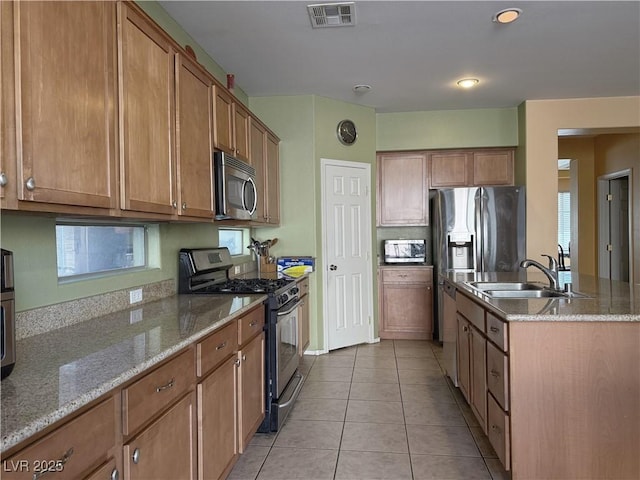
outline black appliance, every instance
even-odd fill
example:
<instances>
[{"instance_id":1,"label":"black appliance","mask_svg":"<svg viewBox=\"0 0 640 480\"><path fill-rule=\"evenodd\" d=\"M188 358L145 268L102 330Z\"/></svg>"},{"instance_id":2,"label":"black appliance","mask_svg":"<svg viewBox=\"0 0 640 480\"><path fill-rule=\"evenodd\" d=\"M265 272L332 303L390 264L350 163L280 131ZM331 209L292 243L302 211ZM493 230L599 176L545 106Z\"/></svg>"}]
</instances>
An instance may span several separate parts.
<instances>
[{"instance_id":1,"label":"black appliance","mask_svg":"<svg viewBox=\"0 0 640 480\"><path fill-rule=\"evenodd\" d=\"M13 252L1 248L0 261L1 291L0 324L1 340L0 344L1 356L1 378L3 379L11 373L15 365L16 357L15 334L15 301L13 267Z\"/></svg>"},{"instance_id":2,"label":"black appliance","mask_svg":"<svg viewBox=\"0 0 640 480\"><path fill-rule=\"evenodd\" d=\"M265 418L258 431L263 432L277 431L284 421L297 397L302 386L303 376L298 370L299 361L298 352L298 332L299 290L295 281L287 278L229 278L229 272L233 265L228 248L181 249L179 253L179 270L178 293L184 294L267 294L265 302Z\"/></svg>"}]
</instances>

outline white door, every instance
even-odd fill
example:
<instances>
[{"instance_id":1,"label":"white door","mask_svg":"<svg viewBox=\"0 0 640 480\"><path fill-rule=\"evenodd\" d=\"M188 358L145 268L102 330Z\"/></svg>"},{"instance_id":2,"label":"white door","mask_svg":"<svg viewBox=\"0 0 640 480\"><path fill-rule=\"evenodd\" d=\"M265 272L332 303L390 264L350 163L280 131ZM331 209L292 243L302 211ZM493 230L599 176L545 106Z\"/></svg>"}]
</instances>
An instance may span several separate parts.
<instances>
[{"instance_id":1,"label":"white door","mask_svg":"<svg viewBox=\"0 0 640 480\"><path fill-rule=\"evenodd\" d=\"M372 309L371 198L370 186L371 180L370 165L361 163L322 159L323 239L324 297L324 317L325 347L330 350L372 341Z\"/></svg>"}]
</instances>

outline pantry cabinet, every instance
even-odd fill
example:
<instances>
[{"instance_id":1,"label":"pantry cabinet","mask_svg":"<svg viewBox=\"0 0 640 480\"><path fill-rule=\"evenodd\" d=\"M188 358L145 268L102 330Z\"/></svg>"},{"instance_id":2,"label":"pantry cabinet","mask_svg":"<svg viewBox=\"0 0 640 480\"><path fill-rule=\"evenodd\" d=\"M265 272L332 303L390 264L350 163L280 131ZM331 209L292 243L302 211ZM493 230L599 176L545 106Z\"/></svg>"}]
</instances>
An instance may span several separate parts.
<instances>
[{"instance_id":1,"label":"pantry cabinet","mask_svg":"<svg viewBox=\"0 0 640 480\"><path fill-rule=\"evenodd\" d=\"M2 51L3 169L7 183L14 191L21 208L29 210L60 211L74 212L73 206L98 207L103 215L117 206L117 104L116 3L109 2L2 2ZM8 170L5 161L15 163ZM67 209L47 205L67 205ZM16 140L5 138L12 135Z\"/></svg>"},{"instance_id":2,"label":"pantry cabinet","mask_svg":"<svg viewBox=\"0 0 640 480\"><path fill-rule=\"evenodd\" d=\"M176 88L177 92L176 103L177 171L178 195L178 214L212 219L214 215L213 206L213 197L212 142L211 138L212 116L211 88L212 80L208 73L183 54L177 53L176 58Z\"/></svg>"},{"instance_id":3,"label":"pantry cabinet","mask_svg":"<svg viewBox=\"0 0 640 480\"><path fill-rule=\"evenodd\" d=\"M499 149L472 149L429 152L430 170L430 182L431 188L442 188L476 186L497 186L514 184L514 148L501 148Z\"/></svg>"},{"instance_id":4,"label":"pantry cabinet","mask_svg":"<svg viewBox=\"0 0 640 480\"><path fill-rule=\"evenodd\" d=\"M426 153L389 152L377 154L377 226L427 226L429 222L429 176Z\"/></svg>"},{"instance_id":5,"label":"pantry cabinet","mask_svg":"<svg viewBox=\"0 0 640 480\"><path fill-rule=\"evenodd\" d=\"M174 63L175 47L169 38L144 15L127 3L119 3L120 22L119 42L122 71L120 77L120 130L122 209L136 211L172 215L177 212L178 204L175 177L175 98Z\"/></svg>"},{"instance_id":6,"label":"pantry cabinet","mask_svg":"<svg viewBox=\"0 0 640 480\"><path fill-rule=\"evenodd\" d=\"M379 271L380 329L379 333L381 339L431 339L433 332L433 268L429 266L380 266Z\"/></svg>"}]
</instances>

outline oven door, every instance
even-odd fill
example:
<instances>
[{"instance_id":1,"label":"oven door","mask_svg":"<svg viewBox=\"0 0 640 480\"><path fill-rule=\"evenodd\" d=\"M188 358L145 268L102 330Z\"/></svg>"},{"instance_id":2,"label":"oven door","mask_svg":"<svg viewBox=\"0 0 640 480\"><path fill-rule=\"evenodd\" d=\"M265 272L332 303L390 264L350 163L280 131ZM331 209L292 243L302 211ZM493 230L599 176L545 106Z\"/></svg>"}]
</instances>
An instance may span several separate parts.
<instances>
[{"instance_id":1,"label":"oven door","mask_svg":"<svg viewBox=\"0 0 640 480\"><path fill-rule=\"evenodd\" d=\"M280 398L285 388L293 376L299 365L298 348L298 314L301 301L296 298L286 304L277 311L275 344L276 352L275 352L277 372L274 381L274 391L277 395L277 398Z\"/></svg>"}]
</instances>

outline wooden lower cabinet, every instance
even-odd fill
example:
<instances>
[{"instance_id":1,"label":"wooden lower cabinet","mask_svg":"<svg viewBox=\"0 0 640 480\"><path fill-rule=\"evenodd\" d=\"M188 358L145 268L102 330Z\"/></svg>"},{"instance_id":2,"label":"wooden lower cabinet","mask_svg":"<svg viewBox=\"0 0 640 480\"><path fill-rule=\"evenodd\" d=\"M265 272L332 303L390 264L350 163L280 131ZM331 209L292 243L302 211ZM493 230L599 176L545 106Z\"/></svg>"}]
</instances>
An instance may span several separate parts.
<instances>
[{"instance_id":1,"label":"wooden lower cabinet","mask_svg":"<svg viewBox=\"0 0 640 480\"><path fill-rule=\"evenodd\" d=\"M195 410L196 406L195 392L190 392L134 438L124 445L124 462L125 478L129 480L144 479L165 480L175 480L179 479L192 480L196 478L196 453Z\"/></svg>"},{"instance_id":2,"label":"wooden lower cabinet","mask_svg":"<svg viewBox=\"0 0 640 480\"><path fill-rule=\"evenodd\" d=\"M244 452L250 440L263 420L265 413L265 388L264 377L265 337L263 332L241 347L238 353L239 367L239 384L240 388L238 406L239 404L239 417L238 421L239 429L239 449L240 453Z\"/></svg>"},{"instance_id":3,"label":"wooden lower cabinet","mask_svg":"<svg viewBox=\"0 0 640 480\"><path fill-rule=\"evenodd\" d=\"M298 286L300 290L300 296L301 304L299 308L298 318L299 320L299 333L298 352L299 356L302 356L310 343L310 327L309 323L310 319L309 286L309 278L305 278L298 282Z\"/></svg>"},{"instance_id":4,"label":"wooden lower cabinet","mask_svg":"<svg viewBox=\"0 0 640 480\"><path fill-rule=\"evenodd\" d=\"M433 334L433 315L432 311L433 299L433 271L431 266L410 266L398 267L380 266L379 273L380 327L379 334L382 339L431 339Z\"/></svg>"},{"instance_id":5,"label":"wooden lower cabinet","mask_svg":"<svg viewBox=\"0 0 640 480\"><path fill-rule=\"evenodd\" d=\"M469 322L461 316L459 314L457 318L458 332L457 354L458 378L458 385L465 399L470 403L471 395L470 350L470 331L471 327Z\"/></svg>"},{"instance_id":6,"label":"wooden lower cabinet","mask_svg":"<svg viewBox=\"0 0 640 480\"><path fill-rule=\"evenodd\" d=\"M116 395L107 399L75 418L62 425L51 433L8 458L2 458L2 479L10 480L19 479L50 478L55 480L95 478L96 470L111 473L116 469L116 404L120 397Z\"/></svg>"},{"instance_id":7,"label":"wooden lower cabinet","mask_svg":"<svg viewBox=\"0 0 640 480\"><path fill-rule=\"evenodd\" d=\"M224 478L229 472L237 459L238 453L237 413L238 385L238 366L240 361L234 356L228 359L201 382L197 385L198 407L198 476L199 480Z\"/></svg>"}]
</instances>

